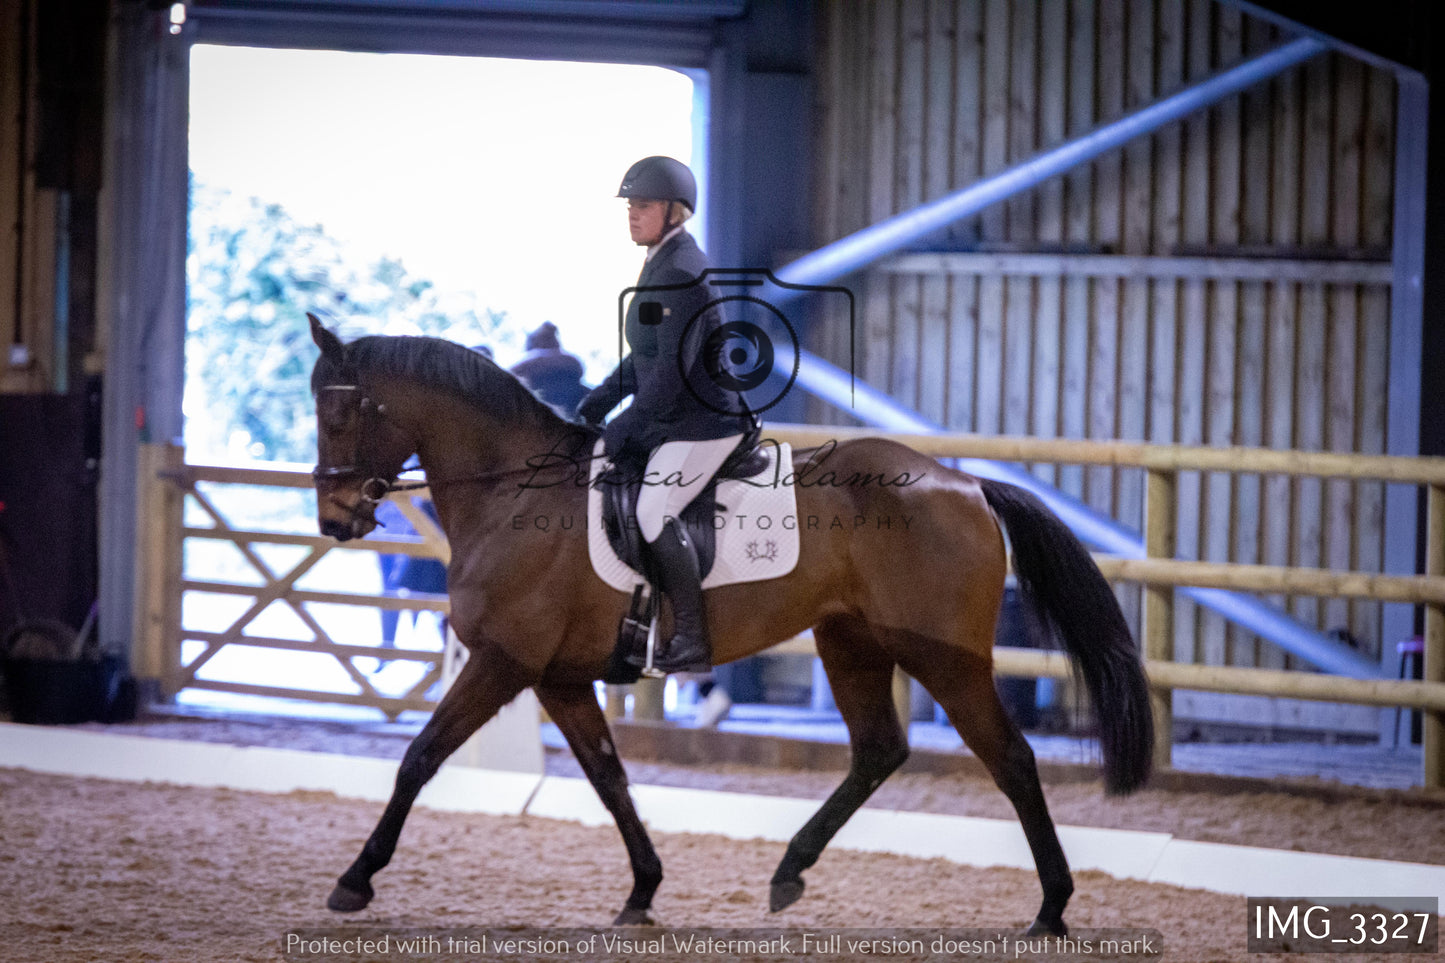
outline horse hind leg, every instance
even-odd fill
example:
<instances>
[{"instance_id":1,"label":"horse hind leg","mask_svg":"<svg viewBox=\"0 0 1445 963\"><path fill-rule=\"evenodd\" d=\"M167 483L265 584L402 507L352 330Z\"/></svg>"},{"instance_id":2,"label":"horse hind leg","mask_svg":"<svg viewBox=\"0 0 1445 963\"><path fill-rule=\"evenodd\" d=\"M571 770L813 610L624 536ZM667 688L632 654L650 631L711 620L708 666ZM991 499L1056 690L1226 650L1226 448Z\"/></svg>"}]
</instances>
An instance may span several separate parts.
<instances>
[{"instance_id":1,"label":"horse hind leg","mask_svg":"<svg viewBox=\"0 0 1445 963\"><path fill-rule=\"evenodd\" d=\"M770 910L777 913L798 900L804 891L803 871L811 867L834 836L886 778L906 760L910 751L892 700L893 660L873 639L864 623L856 619L833 619L814 628L815 640L838 708L848 728L853 755L847 776L812 818L793 837L771 881Z\"/></svg>"},{"instance_id":2,"label":"horse hind leg","mask_svg":"<svg viewBox=\"0 0 1445 963\"><path fill-rule=\"evenodd\" d=\"M367 907L374 895L371 878L389 863L410 810L418 794L444 761L487 721L532 682L525 670L501 651L473 652L425 727L410 744L399 767L393 793L379 821L355 860L341 877L327 900L327 907L336 912L355 912Z\"/></svg>"},{"instance_id":3,"label":"horse hind leg","mask_svg":"<svg viewBox=\"0 0 1445 963\"><path fill-rule=\"evenodd\" d=\"M1041 907L1029 930L1030 935L1068 933L1062 914L1073 891L1072 877L1043 794L1033 751L1002 705L993 681L991 664L987 660L938 643L929 644L923 658L904 658L904 669L920 681L942 707L970 750L980 759L1014 807L1030 847L1044 893Z\"/></svg>"},{"instance_id":4,"label":"horse hind leg","mask_svg":"<svg viewBox=\"0 0 1445 963\"><path fill-rule=\"evenodd\" d=\"M661 862L631 800L626 776L592 685L538 687L539 698L551 719L560 729L597 794L613 817L626 846L634 878L634 887L613 925L653 925L650 910L653 897L663 878Z\"/></svg>"}]
</instances>

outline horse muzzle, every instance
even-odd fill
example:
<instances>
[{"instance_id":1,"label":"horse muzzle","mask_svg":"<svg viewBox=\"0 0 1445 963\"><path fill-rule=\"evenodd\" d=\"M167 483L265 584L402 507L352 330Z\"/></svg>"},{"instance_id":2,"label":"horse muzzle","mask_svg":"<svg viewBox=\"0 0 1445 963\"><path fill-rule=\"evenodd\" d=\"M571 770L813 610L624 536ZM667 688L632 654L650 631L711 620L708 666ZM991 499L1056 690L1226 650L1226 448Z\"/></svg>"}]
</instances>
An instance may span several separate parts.
<instances>
[{"instance_id":1,"label":"horse muzzle","mask_svg":"<svg viewBox=\"0 0 1445 963\"><path fill-rule=\"evenodd\" d=\"M364 533L359 530L362 526L362 521L359 517L353 519L350 523L330 518L321 520L319 527L322 534L343 542L362 537Z\"/></svg>"},{"instance_id":2,"label":"horse muzzle","mask_svg":"<svg viewBox=\"0 0 1445 963\"><path fill-rule=\"evenodd\" d=\"M384 478L373 476L361 485L360 494L354 503L346 503L334 493L323 495L319 485L320 500L318 526L322 534L343 542L364 537L379 525L374 511L390 490L392 484ZM338 517L332 509L337 509L345 513L345 517Z\"/></svg>"}]
</instances>

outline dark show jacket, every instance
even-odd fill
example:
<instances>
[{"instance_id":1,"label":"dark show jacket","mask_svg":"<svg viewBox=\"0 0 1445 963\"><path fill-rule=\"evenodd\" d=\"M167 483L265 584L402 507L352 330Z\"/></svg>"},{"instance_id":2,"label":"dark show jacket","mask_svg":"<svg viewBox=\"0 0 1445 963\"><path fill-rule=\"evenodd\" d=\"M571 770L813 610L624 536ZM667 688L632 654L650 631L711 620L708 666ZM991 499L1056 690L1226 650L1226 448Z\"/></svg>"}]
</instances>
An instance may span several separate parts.
<instances>
[{"instance_id":1,"label":"dark show jacket","mask_svg":"<svg viewBox=\"0 0 1445 963\"><path fill-rule=\"evenodd\" d=\"M576 357L558 350L529 350L528 356L508 370L517 376L544 402L559 410L565 417L572 418L587 390L582 381L584 370L581 361Z\"/></svg>"},{"instance_id":2,"label":"dark show jacket","mask_svg":"<svg viewBox=\"0 0 1445 963\"><path fill-rule=\"evenodd\" d=\"M708 265L706 257L685 229L663 243L643 268L625 318L624 333L631 351L596 390L615 405L628 395L636 394L632 404L608 424L605 435L607 454L614 455L624 447L649 451L666 441L715 439L745 432L748 421L737 413L742 409L736 394L724 390L703 369L702 347L708 335L721 323L715 308L707 311L689 327L689 322L718 296L706 282L696 282ZM656 301L662 306L659 324L642 324L642 304Z\"/></svg>"}]
</instances>

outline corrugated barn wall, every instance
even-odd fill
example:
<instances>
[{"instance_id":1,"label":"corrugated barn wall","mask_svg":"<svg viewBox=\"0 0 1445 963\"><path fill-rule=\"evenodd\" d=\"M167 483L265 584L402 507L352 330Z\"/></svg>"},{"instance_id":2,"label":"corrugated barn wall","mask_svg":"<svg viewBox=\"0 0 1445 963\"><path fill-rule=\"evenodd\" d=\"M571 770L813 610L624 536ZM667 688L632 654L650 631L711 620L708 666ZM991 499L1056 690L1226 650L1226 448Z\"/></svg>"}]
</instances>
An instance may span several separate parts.
<instances>
[{"instance_id":1,"label":"corrugated barn wall","mask_svg":"<svg viewBox=\"0 0 1445 963\"><path fill-rule=\"evenodd\" d=\"M903 254L847 281L858 296L857 374L926 415L964 432L1381 453L1385 442L1395 85L1392 75L1332 53L952 228L921 253ZM820 245L1001 170L1281 41L1277 28L1209 0L838 0L818 6L814 241ZM1182 558L1381 570L1383 486L1195 473L1181 478L1179 551ZM1280 650L1181 600L1175 658L1214 664L1284 666L1292 661ZM1142 531L1144 477L1140 471L1036 466L1039 476ZM1377 654L1381 643L1379 605L1299 598L1284 601L1308 625L1348 628ZM848 363L846 323L812 324L810 348L839 364ZM1132 619L1138 616L1138 590L1120 589ZM817 404L814 419L847 422L846 416Z\"/></svg>"}]
</instances>

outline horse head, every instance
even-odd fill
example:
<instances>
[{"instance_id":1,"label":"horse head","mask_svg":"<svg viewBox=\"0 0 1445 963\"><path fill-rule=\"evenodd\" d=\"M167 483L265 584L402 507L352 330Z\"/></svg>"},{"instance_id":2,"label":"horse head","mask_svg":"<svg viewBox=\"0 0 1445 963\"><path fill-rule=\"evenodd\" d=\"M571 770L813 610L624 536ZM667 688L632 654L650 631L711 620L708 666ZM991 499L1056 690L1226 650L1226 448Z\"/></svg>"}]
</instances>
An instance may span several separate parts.
<instances>
[{"instance_id":1,"label":"horse head","mask_svg":"<svg viewBox=\"0 0 1445 963\"><path fill-rule=\"evenodd\" d=\"M318 498L318 522L321 533L343 541L363 537L377 527L376 506L387 496L416 444L387 418L386 402L376 394L380 386L364 382L355 366L348 361L344 344L313 315L308 314L313 340L322 352L313 370L312 383L317 415L318 462L312 474Z\"/></svg>"}]
</instances>

